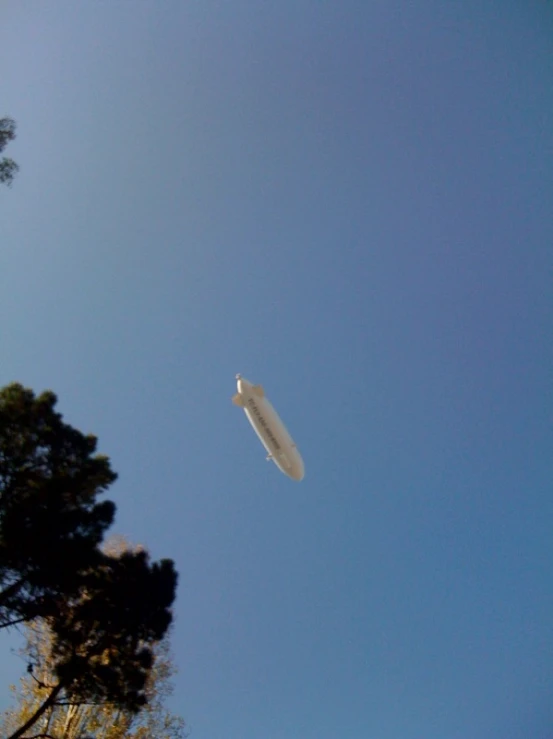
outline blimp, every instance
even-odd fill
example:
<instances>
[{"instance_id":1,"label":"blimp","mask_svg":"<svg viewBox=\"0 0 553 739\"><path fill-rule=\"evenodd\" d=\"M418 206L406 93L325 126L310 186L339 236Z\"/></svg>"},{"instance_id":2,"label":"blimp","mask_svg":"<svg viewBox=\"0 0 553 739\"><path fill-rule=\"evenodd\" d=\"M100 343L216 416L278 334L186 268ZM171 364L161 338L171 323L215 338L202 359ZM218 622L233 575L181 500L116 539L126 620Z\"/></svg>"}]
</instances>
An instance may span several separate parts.
<instances>
[{"instance_id":1,"label":"blimp","mask_svg":"<svg viewBox=\"0 0 553 739\"><path fill-rule=\"evenodd\" d=\"M237 392L232 398L233 403L244 410L246 416L267 452L267 461L272 460L283 473L292 479L299 481L303 479L305 472L303 460L295 443L275 410L267 398L262 386L253 384L239 374L236 374Z\"/></svg>"}]
</instances>

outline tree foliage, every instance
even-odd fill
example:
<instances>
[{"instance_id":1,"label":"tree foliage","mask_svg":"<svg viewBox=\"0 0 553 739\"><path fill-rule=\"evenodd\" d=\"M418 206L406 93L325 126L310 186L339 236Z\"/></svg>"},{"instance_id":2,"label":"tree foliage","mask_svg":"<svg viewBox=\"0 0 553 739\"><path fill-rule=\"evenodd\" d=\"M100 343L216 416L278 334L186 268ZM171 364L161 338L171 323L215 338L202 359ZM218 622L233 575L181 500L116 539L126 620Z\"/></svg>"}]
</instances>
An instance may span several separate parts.
<instances>
[{"instance_id":1,"label":"tree foliage","mask_svg":"<svg viewBox=\"0 0 553 739\"><path fill-rule=\"evenodd\" d=\"M7 144L11 141L15 139L16 124L12 118L4 117L0 119L0 153L4 150ZM0 161L0 183L9 185L10 187L19 168L16 162L12 159L4 156Z\"/></svg>"},{"instance_id":2,"label":"tree foliage","mask_svg":"<svg viewBox=\"0 0 553 739\"><path fill-rule=\"evenodd\" d=\"M83 739L90 736L99 739L185 739L185 723L181 717L170 712L164 704L172 693L172 678L176 670L171 656L168 632L153 648L154 664L148 675L144 690L147 702L144 708L137 714L108 703L84 703L68 701L63 693L59 695L57 700L44 714L33 730L34 735L47 735L55 739ZM25 626L26 644L22 651L24 658L33 666L32 673L21 679L19 688L12 687L16 702L15 708L6 711L0 724L0 736L8 736L27 721L47 699L51 685L55 682L56 678L52 656L52 633L42 620ZM119 557L132 549L124 539L111 539L106 546L114 557ZM141 551L135 546L133 551Z\"/></svg>"},{"instance_id":3,"label":"tree foliage","mask_svg":"<svg viewBox=\"0 0 553 739\"><path fill-rule=\"evenodd\" d=\"M49 391L38 396L17 383L0 390L0 628L20 623L30 624L38 620L50 633L48 668L53 679L47 684L47 694L33 716L10 736L17 739L62 700L74 704L110 704L134 714L147 704L147 683L154 661L153 647L162 640L170 625L177 578L172 560L151 563L147 551L126 549L114 555L99 546L116 513L113 502L96 500L116 479L107 457L96 454L97 440L67 425L55 408L57 397Z\"/></svg>"},{"instance_id":4,"label":"tree foliage","mask_svg":"<svg viewBox=\"0 0 553 739\"><path fill-rule=\"evenodd\" d=\"M84 575L99 564L103 556L98 547L114 518L115 506L110 500L98 503L95 498L117 479L106 457L95 454L97 441L93 436L86 436L63 422L62 416L54 410L58 398L50 391L36 397L32 391L16 383L0 390L0 628L12 623L57 614L59 603L78 596Z\"/></svg>"}]
</instances>

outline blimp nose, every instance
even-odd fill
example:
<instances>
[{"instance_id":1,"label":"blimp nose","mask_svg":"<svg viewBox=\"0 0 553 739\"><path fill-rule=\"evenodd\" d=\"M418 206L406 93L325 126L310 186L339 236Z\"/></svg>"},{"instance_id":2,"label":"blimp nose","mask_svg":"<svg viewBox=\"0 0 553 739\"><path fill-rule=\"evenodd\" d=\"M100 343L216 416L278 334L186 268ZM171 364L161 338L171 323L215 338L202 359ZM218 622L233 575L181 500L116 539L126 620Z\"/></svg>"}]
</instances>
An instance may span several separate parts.
<instances>
[{"instance_id":1,"label":"blimp nose","mask_svg":"<svg viewBox=\"0 0 553 739\"><path fill-rule=\"evenodd\" d=\"M303 461L300 457L300 460L294 463L291 470L289 470L289 474L291 478L295 480L300 481L304 478L305 472Z\"/></svg>"}]
</instances>

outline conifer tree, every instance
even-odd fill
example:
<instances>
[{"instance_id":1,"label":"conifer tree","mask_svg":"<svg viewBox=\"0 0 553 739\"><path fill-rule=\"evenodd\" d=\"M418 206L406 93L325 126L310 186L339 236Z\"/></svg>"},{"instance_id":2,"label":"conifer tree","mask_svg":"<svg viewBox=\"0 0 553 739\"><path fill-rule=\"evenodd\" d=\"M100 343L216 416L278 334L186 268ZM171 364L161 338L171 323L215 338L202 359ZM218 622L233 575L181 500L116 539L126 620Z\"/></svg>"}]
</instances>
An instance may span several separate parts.
<instances>
[{"instance_id":1,"label":"conifer tree","mask_svg":"<svg viewBox=\"0 0 553 739\"><path fill-rule=\"evenodd\" d=\"M171 654L169 633L152 649L154 661L148 676L144 691L148 702L138 714L116 706L111 703L97 703L70 701L62 692L35 725L30 736L41 736L56 739L121 739L185 739L185 724L183 718L169 711L165 703L172 693L173 686L171 680L176 670ZM16 705L4 713L0 721L0 737L11 736L19 727L24 725L45 701L56 678L52 657L52 634L44 620L24 626L26 642L20 653L32 668L20 681L19 687L11 686ZM126 551L142 551L142 547L132 546L122 537L112 537L104 548L111 556L120 557Z\"/></svg>"},{"instance_id":2,"label":"conifer tree","mask_svg":"<svg viewBox=\"0 0 553 739\"><path fill-rule=\"evenodd\" d=\"M15 138L16 123L10 117L4 117L0 119L0 153L4 150L7 144ZM0 183L10 186L19 168L16 162L12 159L8 157L4 157L0 159Z\"/></svg>"},{"instance_id":3,"label":"conifer tree","mask_svg":"<svg viewBox=\"0 0 553 739\"><path fill-rule=\"evenodd\" d=\"M55 408L58 399L50 390L38 396L18 383L0 389L0 628L35 624L48 630L48 669L51 679L47 683L34 674L34 663L29 663L30 677L40 681L45 692L34 713L10 735L10 739L19 739L63 701L68 705L109 705L135 715L148 703L147 683L154 663L154 649L162 641L171 623L177 576L171 559L151 563L147 551L124 549L115 555L100 547L106 531L113 521L116 506L110 501L97 502L97 498L117 479L107 457L96 454L97 439L66 424Z\"/></svg>"}]
</instances>

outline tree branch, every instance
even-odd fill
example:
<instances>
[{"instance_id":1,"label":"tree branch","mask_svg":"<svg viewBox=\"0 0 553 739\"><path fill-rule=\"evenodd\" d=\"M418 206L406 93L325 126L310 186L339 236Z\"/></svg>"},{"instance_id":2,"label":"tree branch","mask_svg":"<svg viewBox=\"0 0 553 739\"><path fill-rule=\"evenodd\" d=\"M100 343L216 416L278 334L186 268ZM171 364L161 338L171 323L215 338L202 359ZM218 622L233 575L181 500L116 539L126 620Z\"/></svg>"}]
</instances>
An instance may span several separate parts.
<instances>
[{"instance_id":1,"label":"tree branch","mask_svg":"<svg viewBox=\"0 0 553 739\"><path fill-rule=\"evenodd\" d=\"M27 730L32 727L48 708L54 704L57 696L61 691L63 687L63 683L60 683L56 686L55 686L50 694L46 699L30 718L21 727L8 737L5 739L20 739Z\"/></svg>"},{"instance_id":2,"label":"tree branch","mask_svg":"<svg viewBox=\"0 0 553 739\"><path fill-rule=\"evenodd\" d=\"M9 627L26 621L29 619L26 617L20 617L22 618L15 619L11 621L0 623L0 629Z\"/></svg>"},{"instance_id":3,"label":"tree branch","mask_svg":"<svg viewBox=\"0 0 553 739\"><path fill-rule=\"evenodd\" d=\"M94 702L88 701L56 701L53 705L60 706L102 706L117 705L113 702L109 701L99 701Z\"/></svg>"},{"instance_id":4,"label":"tree branch","mask_svg":"<svg viewBox=\"0 0 553 739\"><path fill-rule=\"evenodd\" d=\"M46 684L37 678L34 674L32 670L33 665L29 665L31 669L28 668L28 671L33 679L34 679L40 688L53 690L56 686ZM56 702L56 705L61 705L60 703Z\"/></svg>"},{"instance_id":5,"label":"tree branch","mask_svg":"<svg viewBox=\"0 0 553 739\"><path fill-rule=\"evenodd\" d=\"M17 593L26 581L26 577L22 577L10 585L4 590L0 594L0 606L2 606L6 600Z\"/></svg>"}]
</instances>

